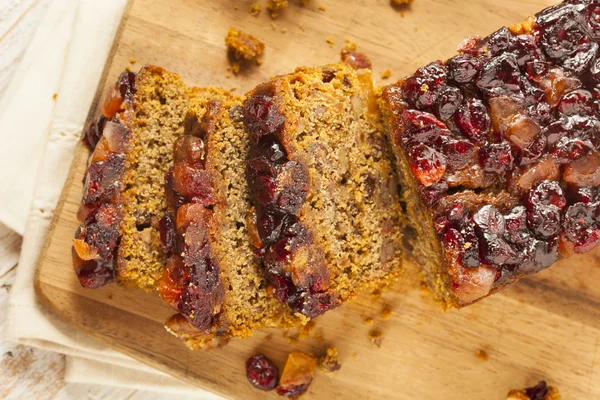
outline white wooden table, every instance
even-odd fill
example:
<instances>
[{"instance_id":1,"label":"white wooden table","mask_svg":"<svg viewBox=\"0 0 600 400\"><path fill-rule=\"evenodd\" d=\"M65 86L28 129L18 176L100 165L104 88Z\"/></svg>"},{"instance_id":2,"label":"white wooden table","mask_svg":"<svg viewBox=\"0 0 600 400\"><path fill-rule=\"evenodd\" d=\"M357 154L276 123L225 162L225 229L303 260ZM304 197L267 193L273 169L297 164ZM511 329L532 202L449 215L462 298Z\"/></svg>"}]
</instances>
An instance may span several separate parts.
<instances>
[{"instance_id":1,"label":"white wooden table","mask_svg":"<svg viewBox=\"0 0 600 400\"><path fill-rule=\"evenodd\" d=\"M8 298L15 274L18 255L21 244L21 237L0 224L0 289L0 399L12 400L78 399L101 399L110 400L125 399L150 400L169 399L174 396L111 387L64 383L65 359L63 355L3 341L4 321ZM1 99L11 78L18 66L24 51L28 45L46 7L53 0L0 0L0 97Z\"/></svg>"}]
</instances>

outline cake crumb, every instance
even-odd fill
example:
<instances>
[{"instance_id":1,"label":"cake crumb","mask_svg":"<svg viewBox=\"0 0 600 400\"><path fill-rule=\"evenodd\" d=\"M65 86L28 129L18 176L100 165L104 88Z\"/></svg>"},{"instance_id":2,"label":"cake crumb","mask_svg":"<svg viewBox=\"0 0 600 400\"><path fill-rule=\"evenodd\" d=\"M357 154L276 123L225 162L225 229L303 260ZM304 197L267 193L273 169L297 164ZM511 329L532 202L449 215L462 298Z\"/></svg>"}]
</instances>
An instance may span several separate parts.
<instances>
[{"instance_id":1,"label":"cake crumb","mask_svg":"<svg viewBox=\"0 0 600 400\"><path fill-rule=\"evenodd\" d=\"M305 27L304 24L299 24L299 28L303 31L305 31Z\"/></svg>"},{"instance_id":2,"label":"cake crumb","mask_svg":"<svg viewBox=\"0 0 600 400\"><path fill-rule=\"evenodd\" d=\"M252 4L248 10L248 13L253 16L256 17L260 14L261 10L261 7L258 2L256 2Z\"/></svg>"},{"instance_id":3,"label":"cake crumb","mask_svg":"<svg viewBox=\"0 0 600 400\"><path fill-rule=\"evenodd\" d=\"M285 34L285 32L286 34L288 30L287 29L287 28L283 27L281 30L281 32Z\"/></svg>"},{"instance_id":4,"label":"cake crumb","mask_svg":"<svg viewBox=\"0 0 600 400\"><path fill-rule=\"evenodd\" d=\"M311 0L299 0L300 5L302 6L306 6L310 1Z\"/></svg>"},{"instance_id":5,"label":"cake crumb","mask_svg":"<svg viewBox=\"0 0 600 400\"><path fill-rule=\"evenodd\" d=\"M261 64L262 66L263 62L261 59L256 59L255 61L256 65L260 66Z\"/></svg>"},{"instance_id":6,"label":"cake crumb","mask_svg":"<svg viewBox=\"0 0 600 400\"><path fill-rule=\"evenodd\" d=\"M382 293L380 289L375 289L371 294L371 299L374 301L378 300L381 297Z\"/></svg>"},{"instance_id":7,"label":"cake crumb","mask_svg":"<svg viewBox=\"0 0 600 400\"><path fill-rule=\"evenodd\" d=\"M276 23L272 21L271 24L271 26L273 30L277 30L278 28Z\"/></svg>"},{"instance_id":8,"label":"cake crumb","mask_svg":"<svg viewBox=\"0 0 600 400\"><path fill-rule=\"evenodd\" d=\"M357 353L353 353L352 356L355 360L357 357Z\"/></svg>"},{"instance_id":9,"label":"cake crumb","mask_svg":"<svg viewBox=\"0 0 600 400\"><path fill-rule=\"evenodd\" d=\"M131 64L134 64L138 61L134 58L131 58L130 61Z\"/></svg>"},{"instance_id":10,"label":"cake crumb","mask_svg":"<svg viewBox=\"0 0 600 400\"><path fill-rule=\"evenodd\" d=\"M392 311L390 306L389 305L385 305L381 311L380 315L383 320L387 320L391 318L393 312Z\"/></svg>"},{"instance_id":11,"label":"cake crumb","mask_svg":"<svg viewBox=\"0 0 600 400\"><path fill-rule=\"evenodd\" d=\"M130 72L131 70L131 68L128 64L125 68L126 71Z\"/></svg>"},{"instance_id":12,"label":"cake crumb","mask_svg":"<svg viewBox=\"0 0 600 400\"><path fill-rule=\"evenodd\" d=\"M265 46L262 41L251 35L244 33L232 26L229 30L225 40L230 60L232 60L231 65L231 70L234 74L238 74L241 66L241 62L256 60L263 54Z\"/></svg>"},{"instance_id":13,"label":"cake crumb","mask_svg":"<svg viewBox=\"0 0 600 400\"><path fill-rule=\"evenodd\" d=\"M337 371L341 369L341 365L337 348L333 347L327 349L326 354L318 358L318 364L321 370L329 372L333 372Z\"/></svg>"},{"instance_id":14,"label":"cake crumb","mask_svg":"<svg viewBox=\"0 0 600 400\"><path fill-rule=\"evenodd\" d=\"M475 352L475 356L483 361L488 361L489 359L489 355L485 350L479 349Z\"/></svg>"},{"instance_id":15,"label":"cake crumb","mask_svg":"<svg viewBox=\"0 0 600 400\"><path fill-rule=\"evenodd\" d=\"M232 86L229 90L231 92L233 92L237 90L237 87L236 86Z\"/></svg>"},{"instance_id":16,"label":"cake crumb","mask_svg":"<svg viewBox=\"0 0 600 400\"><path fill-rule=\"evenodd\" d=\"M334 37L332 36L330 36L326 38L326 41L330 46L332 49L334 45Z\"/></svg>"},{"instance_id":17,"label":"cake crumb","mask_svg":"<svg viewBox=\"0 0 600 400\"><path fill-rule=\"evenodd\" d=\"M54 93L52 97L55 101L56 100L58 96L58 93Z\"/></svg>"},{"instance_id":18,"label":"cake crumb","mask_svg":"<svg viewBox=\"0 0 600 400\"><path fill-rule=\"evenodd\" d=\"M234 62L231 67L232 67L231 69L234 74L238 74L240 70L240 63L238 62Z\"/></svg>"},{"instance_id":19,"label":"cake crumb","mask_svg":"<svg viewBox=\"0 0 600 400\"><path fill-rule=\"evenodd\" d=\"M311 331L315 328L316 324L313 319L308 322L308 323L303 326L300 327L299 332L299 339L302 340L311 336Z\"/></svg>"},{"instance_id":20,"label":"cake crumb","mask_svg":"<svg viewBox=\"0 0 600 400\"><path fill-rule=\"evenodd\" d=\"M276 19L279 15L278 11L288 7L288 1L286 0L269 0L269 1L266 7L268 11L269 10L271 18Z\"/></svg>"},{"instance_id":21,"label":"cake crumb","mask_svg":"<svg viewBox=\"0 0 600 400\"><path fill-rule=\"evenodd\" d=\"M365 318L363 322L365 325L369 326L373 325L374 321L373 318L367 317L369 318Z\"/></svg>"},{"instance_id":22,"label":"cake crumb","mask_svg":"<svg viewBox=\"0 0 600 400\"><path fill-rule=\"evenodd\" d=\"M229 73L228 73L225 75L227 79L230 79L231 78L231 74Z\"/></svg>"},{"instance_id":23,"label":"cake crumb","mask_svg":"<svg viewBox=\"0 0 600 400\"><path fill-rule=\"evenodd\" d=\"M386 79L387 79L391 76L392 72L390 69L387 69L382 73L381 78L385 80Z\"/></svg>"},{"instance_id":24,"label":"cake crumb","mask_svg":"<svg viewBox=\"0 0 600 400\"><path fill-rule=\"evenodd\" d=\"M373 330L369 332L368 336L372 343L373 344L379 348L381 347L383 340L383 334L378 330Z\"/></svg>"},{"instance_id":25,"label":"cake crumb","mask_svg":"<svg viewBox=\"0 0 600 400\"><path fill-rule=\"evenodd\" d=\"M400 6L407 5L413 3L414 0L391 0L392 4L395 5L402 5Z\"/></svg>"},{"instance_id":26,"label":"cake crumb","mask_svg":"<svg viewBox=\"0 0 600 400\"><path fill-rule=\"evenodd\" d=\"M236 5L234 5L233 8L234 10L238 10L239 7Z\"/></svg>"},{"instance_id":27,"label":"cake crumb","mask_svg":"<svg viewBox=\"0 0 600 400\"><path fill-rule=\"evenodd\" d=\"M323 11L322 12L326 11L326 10L325 6L321 5L318 7L319 11Z\"/></svg>"}]
</instances>

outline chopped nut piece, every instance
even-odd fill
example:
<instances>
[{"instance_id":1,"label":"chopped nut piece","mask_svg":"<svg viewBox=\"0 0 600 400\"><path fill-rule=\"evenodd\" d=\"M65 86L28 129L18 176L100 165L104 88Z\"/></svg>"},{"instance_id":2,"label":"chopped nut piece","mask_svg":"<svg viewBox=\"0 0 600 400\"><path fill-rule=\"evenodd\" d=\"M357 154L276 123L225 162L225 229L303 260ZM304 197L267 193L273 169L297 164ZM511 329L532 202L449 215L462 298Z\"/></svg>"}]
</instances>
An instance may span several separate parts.
<instances>
[{"instance_id":1,"label":"chopped nut piece","mask_svg":"<svg viewBox=\"0 0 600 400\"><path fill-rule=\"evenodd\" d=\"M278 17L278 11L282 9L284 9L288 7L288 1L286 0L269 0L269 1L266 8L269 10L271 18L275 18L274 19Z\"/></svg>"},{"instance_id":2,"label":"chopped nut piece","mask_svg":"<svg viewBox=\"0 0 600 400\"><path fill-rule=\"evenodd\" d=\"M479 349L479 350L476 351L475 356L480 359L484 361L488 361L489 359L489 354L484 350Z\"/></svg>"},{"instance_id":3,"label":"chopped nut piece","mask_svg":"<svg viewBox=\"0 0 600 400\"><path fill-rule=\"evenodd\" d=\"M323 370L329 372L333 372L337 371L341 369L341 365L337 348L333 347L334 348L328 348L325 355L321 356L318 361L319 363L319 367Z\"/></svg>"},{"instance_id":4,"label":"chopped nut piece","mask_svg":"<svg viewBox=\"0 0 600 400\"><path fill-rule=\"evenodd\" d=\"M260 14L261 10L261 7L258 2L256 2L252 4L248 11L248 13L256 17Z\"/></svg>"},{"instance_id":5,"label":"chopped nut piece","mask_svg":"<svg viewBox=\"0 0 600 400\"><path fill-rule=\"evenodd\" d=\"M238 61L243 60L253 60L262 55L265 46L263 42L251 35L244 33L232 27L229 30L225 40L227 48L234 60Z\"/></svg>"},{"instance_id":6,"label":"chopped nut piece","mask_svg":"<svg viewBox=\"0 0 600 400\"><path fill-rule=\"evenodd\" d=\"M376 330L372 330L374 331L369 332L369 338L373 344L377 346L377 347L381 347L383 339L383 335L380 331Z\"/></svg>"},{"instance_id":7,"label":"chopped nut piece","mask_svg":"<svg viewBox=\"0 0 600 400\"><path fill-rule=\"evenodd\" d=\"M531 16L522 22L512 25L509 29L512 33L516 35L525 34L529 34L532 32L535 22L535 18Z\"/></svg>"},{"instance_id":8,"label":"chopped nut piece","mask_svg":"<svg viewBox=\"0 0 600 400\"><path fill-rule=\"evenodd\" d=\"M391 76L392 72L390 69L388 69L383 72L381 77L383 78L381 79L387 79Z\"/></svg>"},{"instance_id":9,"label":"chopped nut piece","mask_svg":"<svg viewBox=\"0 0 600 400\"><path fill-rule=\"evenodd\" d=\"M289 355L282 373L277 391L278 394L286 397L297 398L306 392L312 381L317 363L317 361L313 356L298 352L292 352Z\"/></svg>"}]
</instances>

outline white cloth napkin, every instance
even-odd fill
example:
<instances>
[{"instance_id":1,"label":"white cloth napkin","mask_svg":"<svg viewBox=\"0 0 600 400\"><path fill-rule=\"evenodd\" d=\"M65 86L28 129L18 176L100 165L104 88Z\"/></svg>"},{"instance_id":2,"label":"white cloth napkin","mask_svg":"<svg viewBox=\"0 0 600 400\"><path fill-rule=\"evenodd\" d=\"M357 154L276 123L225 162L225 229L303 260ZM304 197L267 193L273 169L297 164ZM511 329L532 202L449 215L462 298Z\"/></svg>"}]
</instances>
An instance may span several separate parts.
<instances>
[{"instance_id":1,"label":"white cloth napkin","mask_svg":"<svg viewBox=\"0 0 600 400\"><path fill-rule=\"evenodd\" d=\"M33 285L36 264L55 208L70 167L75 146L79 138L90 107L107 57L126 5L126 0L54 0L50 5L43 20L23 58L22 63L0 104L0 155L0 190L0 222L24 235L15 281L10 296L5 330L6 340L67 354L65 381L72 382L111 385L138 389L194 395L203 399L216 399L220 397L184 383L134 360L80 333L45 311L37 301ZM55 92L59 97L52 99Z\"/></svg>"}]
</instances>

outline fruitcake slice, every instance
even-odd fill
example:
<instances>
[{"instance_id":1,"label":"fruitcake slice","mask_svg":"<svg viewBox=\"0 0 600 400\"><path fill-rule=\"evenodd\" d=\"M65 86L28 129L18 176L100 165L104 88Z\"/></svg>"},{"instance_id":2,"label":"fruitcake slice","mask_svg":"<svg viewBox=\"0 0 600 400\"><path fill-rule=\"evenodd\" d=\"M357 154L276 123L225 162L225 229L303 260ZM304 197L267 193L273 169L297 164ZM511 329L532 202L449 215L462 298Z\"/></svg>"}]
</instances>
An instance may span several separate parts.
<instances>
[{"instance_id":1,"label":"fruitcake slice","mask_svg":"<svg viewBox=\"0 0 600 400\"><path fill-rule=\"evenodd\" d=\"M373 89L370 70L353 68L345 64L315 68L300 68L290 75L281 76L259 86L249 93L244 103L244 124L250 136L250 157L248 163L248 180L255 208L249 229L253 244L262 262L264 275L273 296L290 307L291 311L312 318L324 313L364 290L371 290L389 283L401 270L401 209L397 193L397 180L393 169L391 153L386 142Z\"/></svg>"},{"instance_id":2,"label":"fruitcake slice","mask_svg":"<svg viewBox=\"0 0 600 400\"><path fill-rule=\"evenodd\" d=\"M163 184L165 175L172 162L172 147L175 140L183 132L183 121L191 94L178 75L167 72L160 67L148 66L141 69L139 73L124 72L102 103L100 116L90 124L83 139L93 150L85 177L83 198L77 217L82 223L76 233L73 245L73 265L83 287L98 287L115 280L130 285L148 290L155 288L165 263L165 257L162 252L158 224L166 209Z\"/></svg>"},{"instance_id":3,"label":"fruitcake slice","mask_svg":"<svg viewBox=\"0 0 600 400\"><path fill-rule=\"evenodd\" d=\"M524 276L547 268L559 259L590 250L600 242L600 115L598 106L600 75L600 61L597 57L600 28L596 18L600 10L597 2L572 0L544 10L509 29L503 28L486 38L472 37L461 43L458 55L445 62L435 62L421 68L413 75L383 89L381 104L397 161L397 168L408 206L408 213L419 238L413 249L419 257L427 279L437 299L447 306L463 307L495 292Z\"/></svg>"},{"instance_id":4,"label":"fruitcake slice","mask_svg":"<svg viewBox=\"0 0 600 400\"><path fill-rule=\"evenodd\" d=\"M253 330L268 327L290 327L300 325L308 319L293 316L285 306L269 295L258 264L254 257L248 236L247 217L251 207L248 187L245 176L249 139L243 128L241 98L219 89L209 89L190 101L190 109L185 119L184 134L175 141L173 152L174 165L167 174L165 186L169 209L160 224L168 261L158 288L159 295L179 312L167 321L166 328L193 349L204 349L224 345L232 337L246 337L251 335Z\"/></svg>"}]
</instances>

